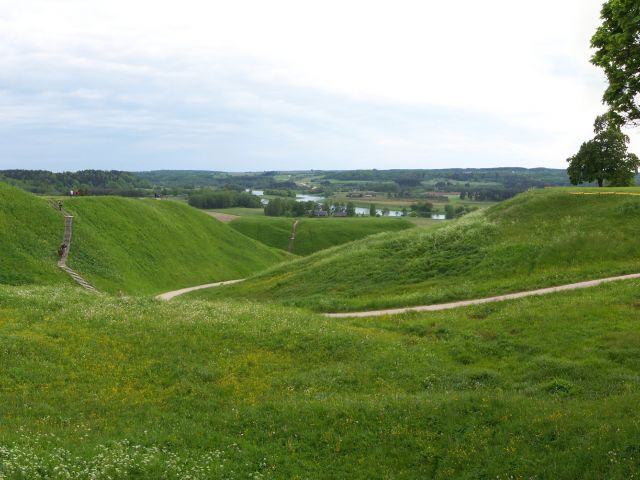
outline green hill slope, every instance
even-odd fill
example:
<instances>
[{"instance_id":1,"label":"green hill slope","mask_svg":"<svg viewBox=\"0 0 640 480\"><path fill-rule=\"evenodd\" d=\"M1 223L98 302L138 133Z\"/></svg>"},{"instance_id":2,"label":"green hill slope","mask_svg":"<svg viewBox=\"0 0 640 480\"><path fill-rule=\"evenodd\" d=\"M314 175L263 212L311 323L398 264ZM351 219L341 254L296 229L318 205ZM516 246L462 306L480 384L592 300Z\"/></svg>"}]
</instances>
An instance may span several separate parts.
<instances>
[{"instance_id":1,"label":"green hill slope","mask_svg":"<svg viewBox=\"0 0 640 480\"><path fill-rule=\"evenodd\" d=\"M69 264L101 290L110 292L143 293L154 293L197 284L244 277L288 258L286 253L273 249L246 237L202 212L177 202L119 198L115 197L83 197L64 201L64 208L74 216L74 228Z\"/></svg>"},{"instance_id":2,"label":"green hill slope","mask_svg":"<svg viewBox=\"0 0 640 480\"><path fill-rule=\"evenodd\" d=\"M640 272L640 196L593 196L571 195L572 189L548 189L528 192L508 201L435 229L417 229L378 235L334 249L327 250L261 274L242 284L191 294L200 297L249 298L302 306L327 311L342 311L434 303L457 299L474 298L619 274Z\"/></svg>"},{"instance_id":3,"label":"green hill slope","mask_svg":"<svg viewBox=\"0 0 640 480\"><path fill-rule=\"evenodd\" d=\"M56 267L57 250L62 241L64 228L62 217L49 206L45 200L0 182L0 284L49 284L69 281L66 275Z\"/></svg>"},{"instance_id":4,"label":"green hill slope","mask_svg":"<svg viewBox=\"0 0 640 480\"><path fill-rule=\"evenodd\" d=\"M337 320L283 307L179 300L165 303L146 298L93 297L73 288L0 286L0 349L2 356L0 402L4 416L0 426L0 477L8 479L307 478L475 479L479 478L600 479L629 479L637 473L640 439L637 406L640 401L640 335L638 331L638 280L581 291L444 312L375 319Z\"/></svg>"},{"instance_id":5,"label":"green hill slope","mask_svg":"<svg viewBox=\"0 0 640 480\"><path fill-rule=\"evenodd\" d=\"M305 256L327 248L357 240L373 234L388 231L398 231L414 227L413 223L403 219L381 218L301 218L298 223L292 253ZM229 225L238 231L267 245L287 251L292 229L295 218L255 217L242 217L233 221Z\"/></svg>"}]
</instances>

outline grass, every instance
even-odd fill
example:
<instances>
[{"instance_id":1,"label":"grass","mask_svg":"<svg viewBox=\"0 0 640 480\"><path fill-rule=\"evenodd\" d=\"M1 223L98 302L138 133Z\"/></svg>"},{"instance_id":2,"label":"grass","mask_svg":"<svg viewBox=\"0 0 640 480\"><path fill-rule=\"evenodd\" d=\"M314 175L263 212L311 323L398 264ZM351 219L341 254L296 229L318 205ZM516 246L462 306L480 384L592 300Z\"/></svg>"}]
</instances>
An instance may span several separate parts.
<instances>
[{"instance_id":1,"label":"grass","mask_svg":"<svg viewBox=\"0 0 640 480\"><path fill-rule=\"evenodd\" d=\"M324 311L347 311L435 303L486 296L640 271L640 197L624 196L592 196L570 195L571 189L548 189L528 192L490 208L430 229L416 229L373 236L340 248L330 249L262 273L241 284L190 294L202 298L248 298L260 301L276 302Z\"/></svg>"},{"instance_id":2,"label":"grass","mask_svg":"<svg viewBox=\"0 0 640 480\"><path fill-rule=\"evenodd\" d=\"M64 221L61 215L48 205L46 201L14 187L0 183L0 284L49 284L64 283L68 281L67 276L57 268L57 251L63 240Z\"/></svg>"},{"instance_id":3,"label":"grass","mask_svg":"<svg viewBox=\"0 0 640 480\"><path fill-rule=\"evenodd\" d=\"M360 239L372 234L388 231L398 231L410 228L414 225L405 219L393 218L361 218L305 218L299 219L292 253L305 256L321 250ZM276 217L245 217L237 219L230 223L230 226L245 235L272 247L287 250L293 226L295 219Z\"/></svg>"},{"instance_id":4,"label":"grass","mask_svg":"<svg viewBox=\"0 0 640 480\"><path fill-rule=\"evenodd\" d=\"M233 207L235 208L215 209L211 210L211 211L223 213L240 216L249 216L253 217L257 216L260 217L264 216L264 208L255 208Z\"/></svg>"},{"instance_id":5,"label":"grass","mask_svg":"<svg viewBox=\"0 0 640 480\"><path fill-rule=\"evenodd\" d=\"M70 265L102 291L148 294L210 282L244 277L288 258L286 254L248 238L202 212L178 202L112 197L84 197L65 201L65 209L74 216L74 229L69 261Z\"/></svg>"},{"instance_id":6,"label":"grass","mask_svg":"<svg viewBox=\"0 0 640 480\"><path fill-rule=\"evenodd\" d=\"M277 306L180 300L165 304L146 298L120 298L88 295L76 288L0 286L0 349L3 367L0 371L0 477L10 479L246 478L545 479L625 479L637 477L640 458L640 423L637 411L640 394L640 338L638 319L640 281L633 281L581 291L442 312L372 319L331 320L311 313Z\"/></svg>"}]
</instances>

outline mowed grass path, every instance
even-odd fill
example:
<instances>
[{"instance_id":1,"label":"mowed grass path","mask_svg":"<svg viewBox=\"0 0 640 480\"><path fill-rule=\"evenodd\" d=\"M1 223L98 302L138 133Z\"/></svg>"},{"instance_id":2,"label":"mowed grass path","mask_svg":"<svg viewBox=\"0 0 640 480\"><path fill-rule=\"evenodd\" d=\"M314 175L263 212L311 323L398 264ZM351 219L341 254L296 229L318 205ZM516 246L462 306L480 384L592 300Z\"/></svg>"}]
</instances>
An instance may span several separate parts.
<instances>
[{"instance_id":1,"label":"mowed grass path","mask_svg":"<svg viewBox=\"0 0 640 480\"><path fill-rule=\"evenodd\" d=\"M640 272L640 196L585 196L568 194L577 189L549 189L528 192L488 209L430 229L415 229L372 236L337 249L330 249L264 272L238 285L190 294L202 298L243 298L305 307L320 311L353 311L441 303L455 300L470 299L571 283L583 280ZM635 193L640 189L626 189Z\"/></svg>"},{"instance_id":2,"label":"mowed grass path","mask_svg":"<svg viewBox=\"0 0 640 480\"><path fill-rule=\"evenodd\" d=\"M640 418L637 408L640 397L640 282L632 281L582 291L444 312L372 319L333 320L284 307L179 300L166 304L146 298L95 297L71 288L0 286L0 350L2 357L0 400L0 476L10 479L25 478L279 478L590 479L628 479L639 472Z\"/></svg>"},{"instance_id":3,"label":"mowed grass path","mask_svg":"<svg viewBox=\"0 0 640 480\"><path fill-rule=\"evenodd\" d=\"M150 294L204 283L241 278L288 259L289 255L284 252L270 248L241 234L203 212L178 202L112 197L84 197L66 200L63 207L74 216L73 239L68 263L98 288L103 291L142 294Z\"/></svg>"},{"instance_id":4,"label":"mowed grass path","mask_svg":"<svg viewBox=\"0 0 640 480\"><path fill-rule=\"evenodd\" d=\"M304 256L325 249L363 238L370 235L382 232L403 230L414 227L413 223L404 219L394 218L300 218L298 222L295 241L292 253ZM232 221L229 225L236 230L269 246L285 250L288 249L293 223L297 220L292 218L270 217L255 217L242 217Z\"/></svg>"}]
</instances>

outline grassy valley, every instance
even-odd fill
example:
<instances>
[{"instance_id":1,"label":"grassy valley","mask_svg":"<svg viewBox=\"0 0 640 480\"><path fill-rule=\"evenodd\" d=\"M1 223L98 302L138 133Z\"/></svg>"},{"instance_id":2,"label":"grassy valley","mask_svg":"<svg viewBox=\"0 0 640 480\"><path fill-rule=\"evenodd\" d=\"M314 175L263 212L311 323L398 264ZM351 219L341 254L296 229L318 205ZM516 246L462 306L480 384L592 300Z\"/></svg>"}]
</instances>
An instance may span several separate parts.
<instances>
[{"instance_id":1,"label":"grassy valley","mask_svg":"<svg viewBox=\"0 0 640 480\"><path fill-rule=\"evenodd\" d=\"M252 216L222 223L197 210L177 202L106 197L65 200L65 209L75 216L70 263L104 292L88 295L57 270L55 250L62 236L62 216L40 198L0 185L4 261L0 286L0 406L0 479L356 478L513 479L631 479L638 471L640 429L635 408L640 400L640 339L638 321L640 280L626 281L585 290L437 312L370 318L330 319L310 310L355 308L460 298L640 270L640 195L573 195L578 189L534 191L454 221L420 229L401 219L302 219L297 237L303 241L307 223L309 244L321 249L320 237L333 243L393 226L401 230L378 233L277 265L290 257L275 240L288 239L293 219ZM250 274L266 268L245 283L187 295L163 303L150 296L158 291ZM231 227L237 222L246 229L247 236Z\"/></svg>"},{"instance_id":2,"label":"grassy valley","mask_svg":"<svg viewBox=\"0 0 640 480\"><path fill-rule=\"evenodd\" d=\"M403 232L382 234L351 243L339 249L330 249L262 273L241 284L191 294L203 298L241 298L282 303L326 311L345 311L443 302L448 300L472 298L566 283L574 281L640 271L640 245L637 241L640 231L640 196L595 196L573 195L574 189L546 189L527 192L495 206L432 229L414 229Z\"/></svg>"},{"instance_id":3,"label":"grassy valley","mask_svg":"<svg viewBox=\"0 0 640 480\"><path fill-rule=\"evenodd\" d=\"M354 241L376 233L398 231L404 230L415 226L410 221L398 218L303 218L299 219L271 217L248 216L236 219L229 224L234 229L269 246L285 250L288 248L294 222L298 221L292 253L305 256L324 249Z\"/></svg>"}]
</instances>

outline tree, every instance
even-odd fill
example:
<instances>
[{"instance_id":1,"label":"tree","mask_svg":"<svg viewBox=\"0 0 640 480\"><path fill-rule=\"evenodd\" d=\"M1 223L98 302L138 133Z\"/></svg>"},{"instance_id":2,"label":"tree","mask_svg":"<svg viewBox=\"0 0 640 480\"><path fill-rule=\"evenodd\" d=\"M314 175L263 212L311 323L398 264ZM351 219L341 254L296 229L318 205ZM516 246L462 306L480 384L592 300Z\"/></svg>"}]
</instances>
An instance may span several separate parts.
<instances>
[{"instance_id":1,"label":"tree","mask_svg":"<svg viewBox=\"0 0 640 480\"><path fill-rule=\"evenodd\" d=\"M624 186L629 185L633 182L633 178L638 169L639 163L638 158L635 154L627 153L628 136L621 132L620 128L607 114L597 117L594 125L595 137L591 140L583 143L577 154L568 159L569 165L567 172L573 185L574 184L597 181L600 188L606 179L613 186Z\"/></svg>"},{"instance_id":2,"label":"tree","mask_svg":"<svg viewBox=\"0 0 640 480\"><path fill-rule=\"evenodd\" d=\"M375 217L377 213L376 210L375 204L370 204L369 211L369 215L373 217Z\"/></svg>"},{"instance_id":3,"label":"tree","mask_svg":"<svg viewBox=\"0 0 640 480\"><path fill-rule=\"evenodd\" d=\"M455 207L452 205L449 204L445 205L445 218L447 219L451 219L455 218Z\"/></svg>"},{"instance_id":4,"label":"tree","mask_svg":"<svg viewBox=\"0 0 640 480\"><path fill-rule=\"evenodd\" d=\"M607 76L609 85L604 94L603 101L609 105L616 123L638 123L640 119L640 20L640 2L636 0L607 0L601 11L602 24L591 39L591 46L597 50L591 60L593 64L602 68Z\"/></svg>"},{"instance_id":5,"label":"tree","mask_svg":"<svg viewBox=\"0 0 640 480\"><path fill-rule=\"evenodd\" d=\"M346 212L347 216L351 217L356 215L356 211L355 206L353 202L348 202L346 205Z\"/></svg>"}]
</instances>

